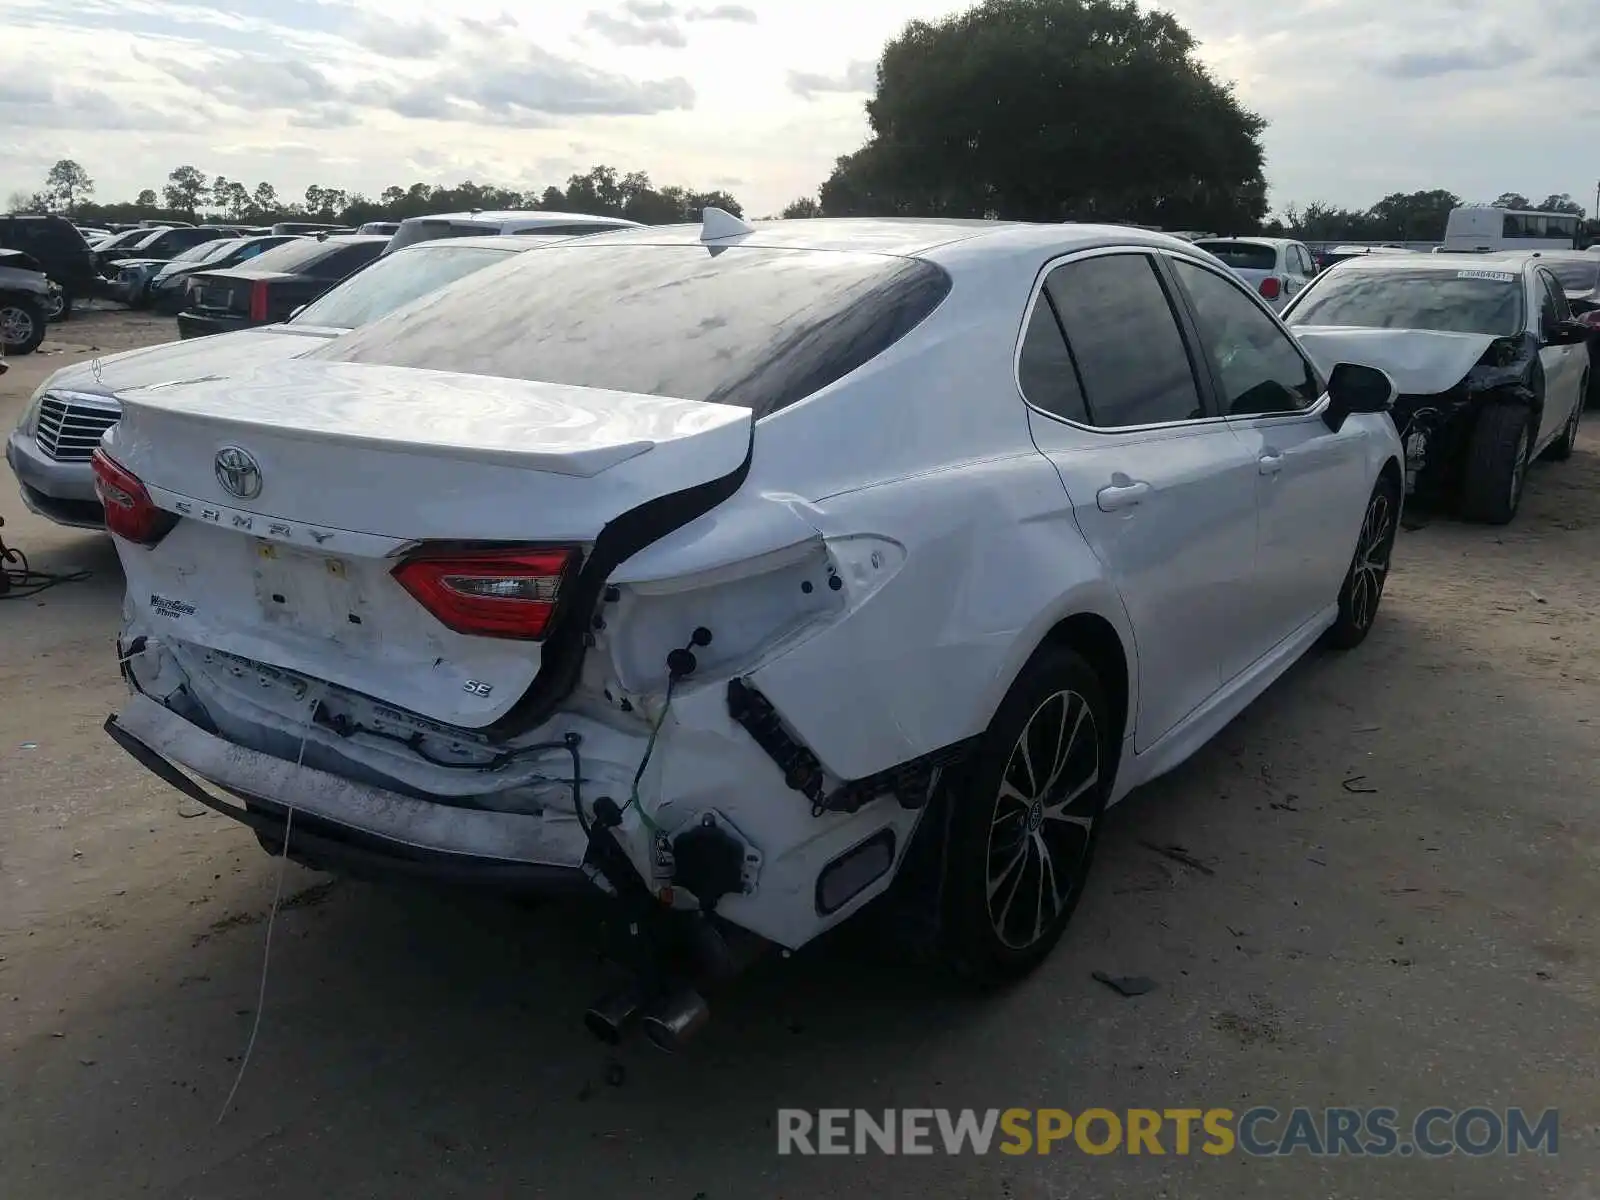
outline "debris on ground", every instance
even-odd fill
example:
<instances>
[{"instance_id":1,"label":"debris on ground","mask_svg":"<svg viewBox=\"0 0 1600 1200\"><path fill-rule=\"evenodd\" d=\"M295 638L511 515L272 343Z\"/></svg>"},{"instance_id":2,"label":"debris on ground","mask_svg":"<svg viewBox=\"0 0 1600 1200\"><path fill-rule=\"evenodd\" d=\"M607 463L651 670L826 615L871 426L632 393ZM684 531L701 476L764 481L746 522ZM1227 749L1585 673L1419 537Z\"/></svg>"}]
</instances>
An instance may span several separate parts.
<instances>
[{"instance_id":1,"label":"debris on ground","mask_svg":"<svg viewBox=\"0 0 1600 1200\"><path fill-rule=\"evenodd\" d=\"M1112 976L1100 971L1094 971L1091 976L1096 980L1106 985L1125 997L1136 997L1150 992L1156 989L1157 985L1154 981L1146 977L1136 976Z\"/></svg>"},{"instance_id":2,"label":"debris on ground","mask_svg":"<svg viewBox=\"0 0 1600 1200\"><path fill-rule=\"evenodd\" d=\"M1164 846L1141 840L1140 844L1156 853L1196 870L1208 876L1214 876L1214 869L1196 858L1180 845L1170 845Z\"/></svg>"},{"instance_id":3,"label":"debris on ground","mask_svg":"<svg viewBox=\"0 0 1600 1200\"><path fill-rule=\"evenodd\" d=\"M1354 775L1342 780L1342 786L1345 791L1355 794L1378 794L1378 788L1366 786L1367 777L1363 775Z\"/></svg>"}]
</instances>

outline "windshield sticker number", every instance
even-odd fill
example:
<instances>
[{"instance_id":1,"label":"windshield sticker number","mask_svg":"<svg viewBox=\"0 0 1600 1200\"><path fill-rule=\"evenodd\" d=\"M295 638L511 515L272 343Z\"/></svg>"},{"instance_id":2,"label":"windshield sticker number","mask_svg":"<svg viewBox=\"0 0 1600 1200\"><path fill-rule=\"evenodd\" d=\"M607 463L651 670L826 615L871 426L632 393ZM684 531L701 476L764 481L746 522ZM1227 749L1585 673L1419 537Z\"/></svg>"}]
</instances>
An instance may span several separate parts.
<instances>
[{"instance_id":1,"label":"windshield sticker number","mask_svg":"<svg viewBox=\"0 0 1600 1200\"><path fill-rule=\"evenodd\" d=\"M1516 277L1512 273L1481 270L1462 270L1457 273L1457 279L1473 279L1507 283L1514 282Z\"/></svg>"}]
</instances>

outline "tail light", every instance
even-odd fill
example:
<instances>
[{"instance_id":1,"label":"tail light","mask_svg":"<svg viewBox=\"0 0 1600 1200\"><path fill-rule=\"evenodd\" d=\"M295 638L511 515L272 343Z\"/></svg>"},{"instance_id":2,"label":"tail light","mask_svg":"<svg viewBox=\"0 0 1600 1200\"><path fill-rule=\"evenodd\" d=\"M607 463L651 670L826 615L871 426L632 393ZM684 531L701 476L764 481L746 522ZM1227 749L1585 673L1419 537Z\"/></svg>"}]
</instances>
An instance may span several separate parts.
<instances>
[{"instance_id":1,"label":"tail light","mask_svg":"<svg viewBox=\"0 0 1600 1200\"><path fill-rule=\"evenodd\" d=\"M104 508L107 529L113 534L140 545L152 546L159 542L177 522L176 515L162 510L155 505L143 483L135 475L113 459L98 447L93 453L91 461L96 491Z\"/></svg>"},{"instance_id":2,"label":"tail light","mask_svg":"<svg viewBox=\"0 0 1600 1200\"><path fill-rule=\"evenodd\" d=\"M268 300L268 283L263 280L257 280L251 284L249 296L249 316L251 320L264 322L268 320L269 305Z\"/></svg>"},{"instance_id":3,"label":"tail light","mask_svg":"<svg viewBox=\"0 0 1600 1200\"><path fill-rule=\"evenodd\" d=\"M1262 297L1268 300L1275 300L1281 295L1282 285L1278 277L1268 277L1262 281L1259 287L1259 292Z\"/></svg>"},{"instance_id":4,"label":"tail light","mask_svg":"<svg viewBox=\"0 0 1600 1200\"><path fill-rule=\"evenodd\" d=\"M405 560L391 572L398 583L446 627L461 634L524 640L540 640L546 635L565 583L577 564L578 553L570 548L520 549L481 551L423 551Z\"/></svg>"}]
</instances>

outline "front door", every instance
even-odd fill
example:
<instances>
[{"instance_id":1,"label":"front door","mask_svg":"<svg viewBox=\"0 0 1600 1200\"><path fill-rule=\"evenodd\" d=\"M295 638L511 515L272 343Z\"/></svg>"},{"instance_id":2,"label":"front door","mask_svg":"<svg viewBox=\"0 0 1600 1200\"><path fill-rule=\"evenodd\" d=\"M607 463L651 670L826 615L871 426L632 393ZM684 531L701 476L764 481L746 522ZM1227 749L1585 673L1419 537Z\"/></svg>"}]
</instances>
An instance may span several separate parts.
<instances>
[{"instance_id":1,"label":"front door","mask_svg":"<svg viewBox=\"0 0 1600 1200\"><path fill-rule=\"evenodd\" d=\"M1238 599L1253 573L1256 535L1255 464L1225 421L1211 409L1171 303L1169 283L1146 252L1092 252L1054 266L1035 300L1018 367L1035 443L1056 467L1080 529L1122 597L1134 634L1139 688L1134 730L1136 751L1145 750L1218 690L1224 661L1234 655L1244 633Z\"/></svg>"},{"instance_id":2,"label":"front door","mask_svg":"<svg viewBox=\"0 0 1600 1200\"><path fill-rule=\"evenodd\" d=\"M1253 635L1222 668L1226 683L1335 602L1349 566L1369 497L1367 428L1360 422L1348 420L1337 434L1321 418L1322 387L1316 371L1287 332L1226 274L1175 256L1168 260L1190 306L1201 345L1212 372L1218 399L1255 470L1258 499L1258 535L1254 581L1240 596Z\"/></svg>"},{"instance_id":3,"label":"front door","mask_svg":"<svg viewBox=\"0 0 1600 1200\"><path fill-rule=\"evenodd\" d=\"M1544 407L1535 446L1541 447L1558 437L1570 418L1574 407L1585 402L1580 393L1583 370L1588 362L1588 347L1582 343L1574 345L1544 345L1539 352L1545 380ZM1554 329L1571 317L1570 307L1559 284L1548 271L1540 269L1534 272L1537 281L1536 296L1539 303L1541 338L1547 338Z\"/></svg>"}]
</instances>

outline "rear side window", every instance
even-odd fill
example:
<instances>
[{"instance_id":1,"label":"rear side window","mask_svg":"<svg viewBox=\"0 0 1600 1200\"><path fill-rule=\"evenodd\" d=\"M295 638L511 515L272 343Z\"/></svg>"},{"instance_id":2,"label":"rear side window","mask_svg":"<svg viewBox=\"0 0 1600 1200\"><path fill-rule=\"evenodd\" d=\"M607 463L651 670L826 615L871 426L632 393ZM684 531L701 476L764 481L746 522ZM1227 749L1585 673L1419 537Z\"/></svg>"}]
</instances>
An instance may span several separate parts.
<instances>
[{"instance_id":1,"label":"rear side window","mask_svg":"<svg viewBox=\"0 0 1600 1200\"><path fill-rule=\"evenodd\" d=\"M384 243L376 241L339 245L324 257L314 260L306 266L306 273L318 279L336 280L341 279L373 261L384 248Z\"/></svg>"},{"instance_id":2,"label":"rear side window","mask_svg":"<svg viewBox=\"0 0 1600 1200\"><path fill-rule=\"evenodd\" d=\"M925 261L874 254L732 246L606 244L577 239L515 257L502 267L458 281L373 324L317 349L309 357L465 372L735 405L766 416L812 394L884 352L928 315L950 291L949 276Z\"/></svg>"},{"instance_id":3,"label":"rear side window","mask_svg":"<svg viewBox=\"0 0 1600 1200\"><path fill-rule=\"evenodd\" d=\"M1019 355L1018 378L1023 395L1032 406L1052 415L1081 424L1090 423L1075 367L1047 295L1041 292L1035 304Z\"/></svg>"},{"instance_id":4,"label":"rear side window","mask_svg":"<svg viewBox=\"0 0 1600 1200\"><path fill-rule=\"evenodd\" d=\"M1205 415L1195 378L1171 305L1149 257L1142 254L1113 254L1065 264L1050 272L1045 289L1058 315L1078 368L1091 423L1100 428L1116 428L1199 419Z\"/></svg>"},{"instance_id":5,"label":"rear side window","mask_svg":"<svg viewBox=\"0 0 1600 1200\"><path fill-rule=\"evenodd\" d=\"M1275 247L1258 243L1201 241L1195 245L1214 255L1230 268L1269 271L1277 270L1277 252Z\"/></svg>"}]
</instances>

